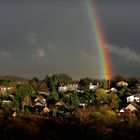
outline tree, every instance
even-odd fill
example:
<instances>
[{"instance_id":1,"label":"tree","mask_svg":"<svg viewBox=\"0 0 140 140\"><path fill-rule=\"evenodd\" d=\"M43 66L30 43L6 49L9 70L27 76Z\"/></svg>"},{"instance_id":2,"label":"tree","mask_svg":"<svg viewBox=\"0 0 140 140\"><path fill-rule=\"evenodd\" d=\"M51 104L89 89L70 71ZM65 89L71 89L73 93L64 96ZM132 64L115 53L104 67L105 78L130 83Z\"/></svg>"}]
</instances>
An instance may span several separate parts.
<instances>
[{"instance_id":1,"label":"tree","mask_svg":"<svg viewBox=\"0 0 140 140\"><path fill-rule=\"evenodd\" d=\"M94 79L92 83L95 85L99 84L100 82L100 80L96 79Z\"/></svg>"},{"instance_id":2,"label":"tree","mask_svg":"<svg viewBox=\"0 0 140 140\"><path fill-rule=\"evenodd\" d=\"M61 73L62 74L58 74L54 75L54 76L58 82L60 84L64 83L67 84L72 82L72 77L67 74Z\"/></svg>"},{"instance_id":3,"label":"tree","mask_svg":"<svg viewBox=\"0 0 140 140\"><path fill-rule=\"evenodd\" d=\"M70 103L70 96L69 95L62 92L60 92L59 95L59 99L64 101L66 103Z\"/></svg>"},{"instance_id":4,"label":"tree","mask_svg":"<svg viewBox=\"0 0 140 140\"><path fill-rule=\"evenodd\" d=\"M90 82L91 84L93 80L91 78L85 77L87 78L80 79L79 84L79 85L81 89L85 89L88 90L89 88Z\"/></svg>"},{"instance_id":5,"label":"tree","mask_svg":"<svg viewBox=\"0 0 140 140\"><path fill-rule=\"evenodd\" d=\"M137 78L133 77L128 77L127 80L128 84L128 88L132 89L130 90L133 91L131 90L137 91L137 86L139 82L139 80Z\"/></svg>"},{"instance_id":6,"label":"tree","mask_svg":"<svg viewBox=\"0 0 140 140\"><path fill-rule=\"evenodd\" d=\"M126 81L126 78L124 76L118 75L116 76L112 79L116 82L122 81Z\"/></svg>"},{"instance_id":7,"label":"tree","mask_svg":"<svg viewBox=\"0 0 140 140\"><path fill-rule=\"evenodd\" d=\"M42 82L38 84L37 89L36 91L39 92L40 91L44 91L44 92L48 91L48 88L46 83Z\"/></svg>"},{"instance_id":8,"label":"tree","mask_svg":"<svg viewBox=\"0 0 140 140\"><path fill-rule=\"evenodd\" d=\"M30 80L29 81L30 84L38 83L39 81L39 79L35 77Z\"/></svg>"},{"instance_id":9,"label":"tree","mask_svg":"<svg viewBox=\"0 0 140 140\"><path fill-rule=\"evenodd\" d=\"M16 106L18 108L19 105L19 108L22 108L22 103L23 99L25 96L29 96L33 97L35 94L35 92L31 86L19 86L16 91L15 93L15 97L14 106ZM18 103L17 101L18 99Z\"/></svg>"},{"instance_id":10,"label":"tree","mask_svg":"<svg viewBox=\"0 0 140 140\"><path fill-rule=\"evenodd\" d=\"M88 105L90 104L94 104L95 100L95 91L91 90L87 91L83 93L80 93L78 94L80 102L85 103Z\"/></svg>"},{"instance_id":11,"label":"tree","mask_svg":"<svg viewBox=\"0 0 140 140\"><path fill-rule=\"evenodd\" d=\"M19 110L21 105L21 104L18 99L19 98L15 97L12 104L13 104L13 108L16 110Z\"/></svg>"},{"instance_id":12,"label":"tree","mask_svg":"<svg viewBox=\"0 0 140 140\"><path fill-rule=\"evenodd\" d=\"M46 83L47 87L50 92L55 91L53 90L57 91L57 85L58 83L56 75L50 76L47 75L43 81L42 82L42 83Z\"/></svg>"},{"instance_id":13,"label":"tree","mask_svg":"<svg viewBox=\"0 0 140 140\"><path fill-rule=\"evenodd\" d=\"M106 93L104 89L100 88L96 90L95 94L96 98L96 102L97 104L101 104L108 103L107 93Z\"/></svg>"},{"instance_id":14,"label":"tree","mask_svg":"<svg viewBox=\"0 0 140 140\"><path fill-rule=\"evenodd\" d=\"M103 79L101 82L101 88L106 89L107 89L108 85L107 80Z\"/></svg>"},{"instance_id":15,"label":"tree","mask_svg":"<svg viewBox=\"0 0 140 140\"><path fill-rule=\"evenodd\" d=\"M1 79L0 82L0 84L4 86L8 86L9 85L11 81L7 79Z\"/></svg>"},{"instance_id":16,"label":"tree","mask_svg":"<svg viewBox=\"0 0 140 140\"><path fill-rule=\"evenodd\" d=\"M73 92L70 96L70 107L72 110L78 107L79 105L79 98L77 94L78 93Z\"/></svg>"},{"instance_id":17,"label":"tree","mask_svg":"<svg viewBox=\"0 0 140 140\"><path fill-rule=\"evenodd\" d=\"M117 94L113 93L109 93L108 96L109 105L113 108L111 109L114 109L115 110L119 108L119 104L120 100Z\"/></svg>"},{"instance_id":18,"label":"tree","mask_svg":"<svg viewBox=\"0 0 140 140\"><path fill-rule=\"evenodd\" d=\"M50 104L56 103L54 102L56 101L60 98L59 97L56 87L56 82L54 78L55 77L49 77L48 82L49 86L48 84L50 91L50 93L48 97L47 96L47 100L49 103Z\"/></svg>"},{"instance_id":19,"label":"tree","mask_svg":"<svg viewBox=\"0 0 140 140\"><path fill-rule=\"evenodd\" d=\"M34 78L32 78L29 82L30 85L37 91L38 86L40 82L39 83L39 78L38 80L35 76Z\"/></svg>"},{"instance_id":20,"label":"tree","mask_svg":"<svg viewBox=\"0 0 140 140\"><path fill-rule=\"evenodd\" d=\"M127 87L123 87L122 89L118 91L118 96L120 100L120 105L118 106L122 107L125 107L127 103L126 104L126 99Z\"/></svg>"}]
</instances>

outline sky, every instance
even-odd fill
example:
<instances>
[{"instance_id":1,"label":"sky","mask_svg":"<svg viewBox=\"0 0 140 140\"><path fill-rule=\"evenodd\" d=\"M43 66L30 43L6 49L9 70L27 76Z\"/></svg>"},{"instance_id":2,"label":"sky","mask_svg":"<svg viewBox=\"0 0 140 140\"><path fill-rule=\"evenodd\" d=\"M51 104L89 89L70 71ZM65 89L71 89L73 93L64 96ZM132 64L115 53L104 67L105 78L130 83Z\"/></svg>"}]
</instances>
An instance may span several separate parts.
<instances>
[{"instance_id":1,"label":"sky","mask_svg":"<svg viewBox=\"0 0 140 140\"><path fill-rule=\"evenodd\" d=\"M85 17L86 9L83 8L82 1L84 0L11 0L0 0L0 71L0 75L18 75L26 77L33 77L44 78L48 74L66 73L70 75L74 78L90 77L95 78L100 78L101 74L97 66L97 62L99 58L96 47L91 39L89 28L89 22ZM140 77L140 41L140 28L139 30L140 22L140 0L118 0L114 1L110 0L95 0L98 12L107 40L112 67L114 76L116 75L135 76Z\"/></svg>"}]
</instances>

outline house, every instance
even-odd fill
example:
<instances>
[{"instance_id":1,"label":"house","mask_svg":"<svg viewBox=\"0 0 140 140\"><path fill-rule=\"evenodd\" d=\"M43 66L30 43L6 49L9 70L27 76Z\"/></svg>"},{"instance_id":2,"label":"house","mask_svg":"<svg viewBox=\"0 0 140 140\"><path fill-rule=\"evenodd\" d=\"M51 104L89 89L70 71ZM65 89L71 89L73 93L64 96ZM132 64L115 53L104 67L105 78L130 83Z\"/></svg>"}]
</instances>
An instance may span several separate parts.
<instances>
[{"instance_id":1,"label":"house","mask_svg":"<svg viewBox=\"0 0 140 140\"><path fill-rule=\"evenodd\" d=\"M0 86L0 92L3 93L13 91L14 88L12 87Z\"/></svg>"},{"instance_id":2,"label":"house","mask_svg":"<svg viewBox=\"0 0 140 140\"><path fill-rule=\"evenodd\" d=\"M24 96L22 103L23 106L31 106L32 105L31 98L31 97L27 95L28 96Z\"/></svg>"},{"instance_id":3,"label":"house","mask_svg":"<svg viewBox=\"0 0 140 140\"><path fill-rule=\"evenodd\" d=\"M121 82L117 82L117 86L128 86L128 83L123 81L119 81Z\"/></svg>"},{"instance_id":4,"label":"house","mask_svg":"<svg viewBox=\"0 0 140 140\"><path fill-rule=\"evenodd\" d=\"M67 92L67 86L66 85L62 85L58 87L58 92Z\"/></svg>"},{"instance_id":5,"label":"house","mask_svg":"<svg viewBox=\"0 0 140 140\"><path fill-rule=\"evenodd\" d=\"M84 93L84 90L75 90L79 93Z\"/></svg>"},{"instance_id":6,"label":"house","mask_svg":"<svg viewBox=\"0 0 140 140\"><path fill-rule=\"evenodd\" d=\"M8 104L13 102L10 100L3 100L2 103Z\"/></svg>"},{"instance_id":7,"label":"house","mask_svg":"<svg viewBox=\"0 0 140 140\"><path fill-rule=\"evenodd\" d=\"M2 106L6 106L4 105L8 106L11 106L12 105L12 101L10 100L3 100L2 102Z\"/></svg>"},{"instance_id":8,"label":"house","mask_svg":"<svg viewBox=\"0 0 140 140\"><path fill-rule=\"evenodd\" d=\"M42 115L50 112L50 109L48 107L44 107L41 113L40 114Z\"/></svg>"},{"instance_id":9,"label":"house","mask_svg":"<svg viewBox=\"0 0 140 140\"><path fill-rule=\"evenodd\" d=\"M130 95L132 96L128 96L127 99L127 103L136 102L140 102L140 98L139 95Z\"/></svg>"},{"instance_id":10,"label":"house","mask_svg":"<svg viewBox=\"0 0 140 140\"><path fill-rule=\"evenodd\" d=\"M38 102L37 102L33 105L36 106L44 106L42 103Z\"/></svg>"},{"instance_id":11,"label":"house","mask_svg":"<svg viewBox=\"0 0 140 140\"><path fill-rule=\"evenodd\" d=\"M131 102L127 107L123 108L119 111L119 115L124 113L125 112L127 111L125 110L132 112L136 111L140 111L140 104L135 102Z\"/></svg>"},{"instance_id":12,"label":"house","mask_svg":"<svg viewBox=\"0 0 140 140\"><path fill-rule=\"evenodd\" d=\"M119 91L115 88L113 86L110 90L112 91L110 92L115 92Z\"/></svg>"},{"instance_id":13,"label":"house","mask_svg":"<svg viewBox=\"0 0 140 140\"><path fill-rule=\"evenodd\" d=\"M86 103L79 103L79 107L83 107L83 109L86 105Z\"/></svg>"},{"instance_id":14,"label":"house","mask_svg":"<svg viewBox=\"0 0 140 140\"><path fill-rule=\"evenodd\" d=\"M133 104L129 104L125 109L127 109L132 112L133 111L137 110L137 109Z\"/></svg>"},{"instance_id":15,"label":"house","mask_svg":"<svg viewBox=\"0 0 140 140\"><path fill-rule=\"evenodd\" d=\"M38 94L44 96L49 96L49 92L47 92L39 91Z\"/></svg>"},{"instance_id":16,"label":"house","mask_svg":"<svg viewBox=\"0 0 140 140\"><path fill-rule=\"evenodd\" d=\"M57 107L61 107L59 108L63 107L67 108L67 105L61 100L59 101L54 105Z\"/></svg>"},{"instance_id":17,"label":"house","mask_svg":"<svg viewBox=\"0 0 140 140\"><path fill-rule=\"evenodd\" d=\"M125 109L129 110L130 112L139 111L140 109L140 105L138 103L134 102L133 102L129 104Z\"/></svg>"},{"instance_id":18,"label":"house","mask_svg":"<svg viewBox=\"0 0 140 140\"><path fill-rule=\"evenodd\" d=\"M17 112L15 110L14 113L13 112L12 116L15 117L17 116Z\"/></svg>"},{"instance_id":19,"label":"house","mask_svg":"<svg viewBox=\"0 0 140 140\"><path fill-rule=\"evenodd\" d=\"M67 91L76 91L78 88L78 84L76 83L70 83L72 84L67 84Z\"/></svg>"},{"instance_id":20,"label":"house","mask_svg":"<svg viewBox=\"0 0 140 140\"><path fill-rule=\"evenodd\" d=\"M133 107L130 104L129 107L126 109L126 108L121 109L118 114L118 116L121 122L127 122L128 124L131 124L132 122L137 119L137 116L135 111L136 111L136 108L133 108L134 106ZM130 107L132 110L130 110ZM128 108L129 108L129 109ZM133 110L133 111L132 111Z\"/></svg>"},{"instance_id":21,"label":"house","mask_svg":"<svg viewBox=\"0 0 140 140\"><path fill-rule=\"evenodd\" d=\"M75 82L73 82L69 84L61 84L58 88L58 92L63 92L72 91L76 91L78 88L78 84Z\"/></svg>"},{"instance_id":22,"label":"house","mask_svg":"<svg viewBox=\"0 0 140 140\"><path fill-rule=\"evenodd\" d=\"M92 85L94 84L90 83L89 88L90 90L94 90L98 88L99 87L99 83L96 84L98 85Z\"/></svg>"},{"instance_id":23,"label":"house","mask_svg":"<svg viewBox=\"0 0 140 140\"><path fill-rule=\"evenodd\" d=\"M46 106L47 105L46 100L43 96L39 95L34 99L35 105L36 106Z\"/></svg>"}]
</instances>

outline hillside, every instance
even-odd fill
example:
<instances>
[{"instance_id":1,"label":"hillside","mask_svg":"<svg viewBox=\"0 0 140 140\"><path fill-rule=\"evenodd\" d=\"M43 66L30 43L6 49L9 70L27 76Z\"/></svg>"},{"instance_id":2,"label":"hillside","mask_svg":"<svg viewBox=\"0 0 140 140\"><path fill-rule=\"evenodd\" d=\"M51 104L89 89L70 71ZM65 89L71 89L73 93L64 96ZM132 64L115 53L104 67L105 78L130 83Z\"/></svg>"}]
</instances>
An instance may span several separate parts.
<instances>
[{"instance_id":1,"label":"hillside","mask_svg":"<svg viewBox=\"0 0 140 140\"><path fill-rule=\"evenodd\" d=\"M8 80L17 81L28 82L30 80L28 79L20 76L6 75L2 76L4 75L0 75L0 79L4 79Z\"/></svg>"}]
</instances>

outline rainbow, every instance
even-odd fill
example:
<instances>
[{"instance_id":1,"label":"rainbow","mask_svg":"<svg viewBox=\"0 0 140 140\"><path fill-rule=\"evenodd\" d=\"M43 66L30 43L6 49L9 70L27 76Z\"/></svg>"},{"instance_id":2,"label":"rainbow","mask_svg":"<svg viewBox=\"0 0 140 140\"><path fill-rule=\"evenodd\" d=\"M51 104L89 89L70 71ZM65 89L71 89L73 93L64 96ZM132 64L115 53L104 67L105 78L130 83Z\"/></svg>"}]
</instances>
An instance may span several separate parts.
<instances>
[{"instance_id":1,"label":"rainbow","mask_svg":"<svg viewBox=\"0 0 140 140\"><path fill-rule=\"evenodd\" d=\"M107 46L107 41L103 30L101 25L97 10L95 6L96 6L94 2L92 1L94 0L83 0L84 12L86 9L86 17L90 23L90 29L91 35L93 38L91 39L93 39L96 46L98 55L99 57L99 63L98 61L100 72L101 78L104 79L108 80L112 79L112 71L111 66L110 59Z\"/></svg>"}]
</instances>

